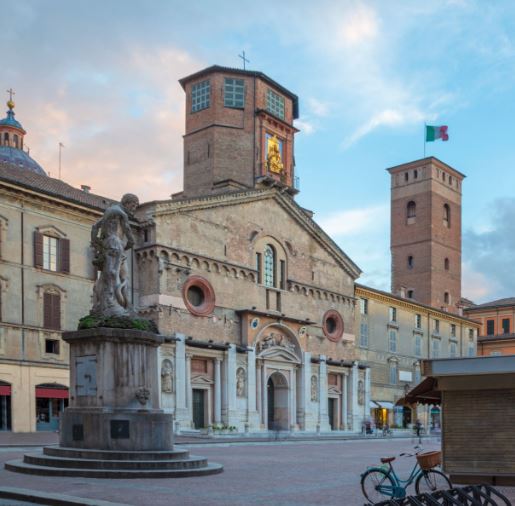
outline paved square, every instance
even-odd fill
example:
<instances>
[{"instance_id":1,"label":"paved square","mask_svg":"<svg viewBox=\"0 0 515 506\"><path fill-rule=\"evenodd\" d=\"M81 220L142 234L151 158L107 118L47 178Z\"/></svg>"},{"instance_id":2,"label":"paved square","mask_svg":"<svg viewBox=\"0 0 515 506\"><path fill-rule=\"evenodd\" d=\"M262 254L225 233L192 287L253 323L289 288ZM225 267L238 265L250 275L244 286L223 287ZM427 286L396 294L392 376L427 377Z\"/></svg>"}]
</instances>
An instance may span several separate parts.
<instances>
[{"instance_id":1,"label":"paved square","mask_svg":"<svg viewBox=\"0 0 515 506\"><path fill-rule=\"evenodd\" d=\"M135 505L169 506L179 505L189 506L208 505L221 506L244 505L288 505L304 506L317 504L347 506L361 505L365 502L360 489L360 474L369 465L378 464L380 456L396 455L411 450L414 443L408 439L379 440L364 441L323 441L295 443L223 444L191 445L191 453L206 456L212 461L221 463L226 467L223 474L203 478L111 480L43 477L23 475L1 470L0 475L0 486L20 487ZM403 476L409 472L414 461L407 458L398 458L395 463L396 468ZM1 462L22 456L22 450L3 448L0 453ZM426 450L439 449L439 443L428 442L423 444ZM510 494L510 500L515 500L515 489L503 489Z\"/></svg>"}]
</instances>

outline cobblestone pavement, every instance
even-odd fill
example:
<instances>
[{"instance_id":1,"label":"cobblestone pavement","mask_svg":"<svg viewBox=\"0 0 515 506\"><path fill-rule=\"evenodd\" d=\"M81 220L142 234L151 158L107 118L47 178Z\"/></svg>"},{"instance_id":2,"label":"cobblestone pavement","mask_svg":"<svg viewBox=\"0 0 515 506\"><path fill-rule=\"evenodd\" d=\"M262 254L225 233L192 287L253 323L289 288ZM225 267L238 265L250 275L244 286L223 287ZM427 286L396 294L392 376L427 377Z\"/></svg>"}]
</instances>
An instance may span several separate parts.
<instances>
[{"instance_id":1,"label":"cobblestone pavement","mask_svg":"<svg viewBox=\"0 0 515 506\"><path fill-rule=\"evenodd\" d=\"M201 478L109 480L28 476L0 470L0 486L18 487L136 505L167 506L189 506L278 505L283 506L332 505L351 506L364 504L359 482L361 473L369 465L377 464L381 456L397 455L411 450L415 442L405 439L367 441L282 442L274 443L194 445L192 453L206 456L212 461L221 463L226 467L223 474ZM401 475L407 475L415 459L398 458L394 465ZM21 457L22 453L19 449L1 448L0 461ZM426 450L438 449L439 444L434 441L422 444ZM504 489L510 496L511 500L515 501L515 489Z\"/></svg>"}]
</instances>

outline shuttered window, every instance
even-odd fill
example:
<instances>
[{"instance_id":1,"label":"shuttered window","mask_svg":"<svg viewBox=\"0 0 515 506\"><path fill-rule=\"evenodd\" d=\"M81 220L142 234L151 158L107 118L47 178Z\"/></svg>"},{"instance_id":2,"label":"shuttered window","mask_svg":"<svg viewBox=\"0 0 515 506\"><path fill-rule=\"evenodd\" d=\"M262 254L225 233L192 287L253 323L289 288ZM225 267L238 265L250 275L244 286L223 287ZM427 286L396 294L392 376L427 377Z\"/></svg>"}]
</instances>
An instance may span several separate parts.
<instances>
[{"instance_id":1,"label":"shuttered window","mask_svg":"<svg viewBox=\"0 0 515 506\"><path fill-rule=\"evenodd\" d=\"M44 328L55 330L61 330L61 298L59 294L49 293L44 293L43 307L44 318L44 322L43 324Z\"/></svg>"},{"instance_id":2,"label":"shuttered window","mask_svg":"<svg viewBox=\"0 0 515 506\"><path fill-rule=\"evenodd\" d=\"M67 239L54 237L45 235L36 231L34 234L34 266L55 272L70 273L70 241Z\"/></svg>"}]
</instances>

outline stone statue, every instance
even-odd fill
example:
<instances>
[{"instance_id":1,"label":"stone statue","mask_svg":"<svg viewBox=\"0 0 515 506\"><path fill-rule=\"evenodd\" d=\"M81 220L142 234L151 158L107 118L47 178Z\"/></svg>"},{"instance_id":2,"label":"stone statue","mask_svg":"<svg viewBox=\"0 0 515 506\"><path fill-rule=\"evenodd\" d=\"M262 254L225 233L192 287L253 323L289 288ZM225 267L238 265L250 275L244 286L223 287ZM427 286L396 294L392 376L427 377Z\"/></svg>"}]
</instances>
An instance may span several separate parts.
<instances>
[{"instance_id":1,"label":"stone statue","mask_svg":"<svg viewBox=\"0 0 515 506\"><path fill-rule=\"evenodd\" d=\"M166 359L162 361L161 374L161 389L163 393L173 393L173 369L170 360Z\"/></svg>"},{"instance_id":2,"label":"stone statue","mask_svg":"<svg viewBox=\"0 0 515 506\"><path fill-rule=\"evenodd\" d=\"M311 401L315 402L316 401L318 400L318 383L317 378L316 376L312 376L311 379Z\"/></svg>"},{"instance_id":3,"label":"stone statue","mask_svg":"<svg viewBox=\"0 0 515 506\"><path fill-rule=\"evenodd\" d=\"M240 397L244 397L245 395L245 384L246 380L245 375L245 371L242 367L237 370L236 377L237 375L236 382L237 396Z\"/></svg>"},{"instance_id":4,"label":"stone statue","mask_svg":"<svg viewBox=\"0 0 515 506\"><path fill-rule=\"evenodd\" d=\"M106 209L101 219L92 227L91 238L91 243L95 251L94 265L100 273L94 287L94 302L91 314L99 317L130 316L131 312L128 295L128 277L125 251L133 247L134 243L134 237L130 228L129 215L133 213L139 204L138 197L132 194L127 194L122 197L121 204L114 204Z\"/></svg>"}]
</instances>

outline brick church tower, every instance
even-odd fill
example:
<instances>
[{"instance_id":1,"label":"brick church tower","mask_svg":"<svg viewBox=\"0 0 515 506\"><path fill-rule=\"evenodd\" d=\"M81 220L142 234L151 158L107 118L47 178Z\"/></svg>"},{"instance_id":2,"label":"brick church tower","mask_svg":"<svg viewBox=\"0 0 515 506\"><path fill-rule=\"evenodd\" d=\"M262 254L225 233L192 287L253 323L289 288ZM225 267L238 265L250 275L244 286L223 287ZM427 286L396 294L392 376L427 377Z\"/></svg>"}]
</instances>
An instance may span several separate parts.
<instances>
[{"instance_id":1,"label":"brick church tower","mask_svg":"<svg viewBox=\"0 0 515 506\"><path fill-rule=\"evenodd\" d=\"M392 292L431 306L458 313L461 296L461 253L462 247L461 224L461 196L462 182L465 176L453 168L434 157L430 157L387 169L391 176L391 244L392 266Z\"/></svg>"},{"instance_id":2,"label":"brick church tower","mask_svg":"<svg viewBox=\"0 0 515 506\"><path fill-rule=\"evenodd\" d=\"M184 137L184 191L174 197L195 197L235 190L254 188L260 184L278 185L292 194L296 193L294 154L294 136L297 131L293 125L293 120L298 118L298 97L263 73L223 67L215 65L179 80L186 94L186 131Z\"/></svg>"}]
</instances>

